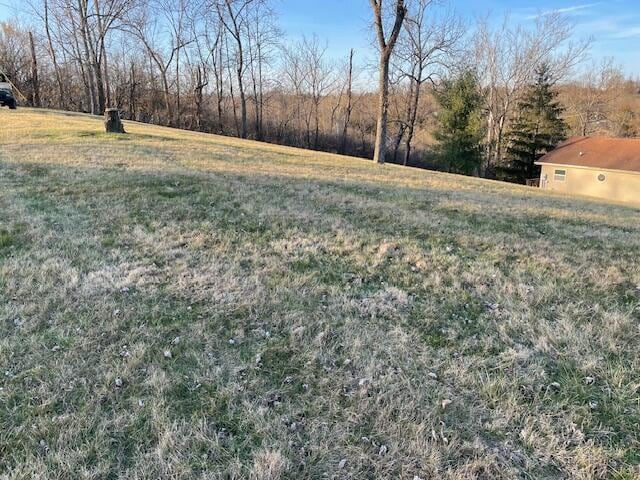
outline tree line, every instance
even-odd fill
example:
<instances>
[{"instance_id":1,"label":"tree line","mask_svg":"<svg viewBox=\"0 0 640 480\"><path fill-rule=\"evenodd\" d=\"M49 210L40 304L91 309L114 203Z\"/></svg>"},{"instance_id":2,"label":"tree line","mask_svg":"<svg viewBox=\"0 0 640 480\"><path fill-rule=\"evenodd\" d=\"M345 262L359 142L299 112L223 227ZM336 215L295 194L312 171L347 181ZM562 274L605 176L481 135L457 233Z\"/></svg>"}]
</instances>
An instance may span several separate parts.
<instances>
[{"instance_id":1,"label":"tree line","mask_svg":"<svg viewBox=\"0 0 640 480\"><path fill-rule=\"evenodd\" d=\"M379 55L374 66L368 65L366 54L346 47L342 60L328 54L326 41L312 34L295 41L286 41L271 0L32 0L23 22L0 23L0 67L32 106L101 114L108 107L117 107L126 119L352 155L403 164L521 182L534 171L516 172L530 125L554 125L554 132L535 133L535 142L548 145L534 150L537 157L569 133L589 134L609 126L619 135L635 135L635 103L620 104L621 94L635 88L610 62L589 70L590 74L576 79L572 74L588 55L589 41L576 41L571 23L562 14L544 13L527 26L519 25L507 18L500 24L485 18L472 27L439 0L371 0L371 43ZM546 103L538 106L538 119L532 113L532 94L536 87ZM552 114L563 121L561 128L545 116Z\"/></svg>"}]
</instances>

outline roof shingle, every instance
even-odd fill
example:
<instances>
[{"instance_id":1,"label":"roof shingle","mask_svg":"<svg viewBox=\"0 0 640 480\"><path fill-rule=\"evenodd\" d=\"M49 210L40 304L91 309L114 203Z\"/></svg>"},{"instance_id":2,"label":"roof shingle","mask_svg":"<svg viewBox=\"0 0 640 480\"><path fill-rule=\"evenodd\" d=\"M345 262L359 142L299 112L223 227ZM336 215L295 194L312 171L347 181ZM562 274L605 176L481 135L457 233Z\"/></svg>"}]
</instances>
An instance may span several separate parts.
<instances>
[{"instance_id":1,"label":"roof shingle","mask_svg":"<svg viewBox=\"0 0 640 480\"><path fill-rule=\"evenodd\" d=\"M572 137L558 145L556 149L543 156L537 163L542 164L552 164L592 168L640 172L640 139L633 139L598 137Z\"/></svg>"}]
</instances>

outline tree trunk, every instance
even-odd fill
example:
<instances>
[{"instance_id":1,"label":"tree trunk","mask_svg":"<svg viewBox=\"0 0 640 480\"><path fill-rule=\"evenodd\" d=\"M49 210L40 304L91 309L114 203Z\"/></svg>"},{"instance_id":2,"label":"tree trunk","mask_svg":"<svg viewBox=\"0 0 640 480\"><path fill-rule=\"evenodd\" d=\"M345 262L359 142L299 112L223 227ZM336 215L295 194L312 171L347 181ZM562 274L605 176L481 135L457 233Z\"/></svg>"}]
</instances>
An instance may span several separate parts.
<instances>
[{"instance_id":1,"label":"tree trunk","mask_svg":"<svg viewBox=\"0 0 640 480\"><path fill-rule=\"evenodd\" d=\"M405 149L403 162L403 166L407 166L409 162L412 150L412 142L414 134L415 127L413 125L409 125L406 135L405 145Z\"/></svg>"},{"instance_id":2,"label":"tree trunk","mask_svg":"<svg viewBox=\"0 0 640 480\"><path fill-rule=\"evenodd\" d=\"M387 128L389 96L389 66L392 53L398 39L407 11L404 0L396 0L395 17L392 32L388 40L385 37L382 15L382 0L370 0L374 13L378 42L380 53L379 78L379 98L377 124L374 157L374 161L380 164L384 164L386 155Z\"/></svg>"},{"instance_id":3,"label":"tree trunk","mask_svg":"<svg viewBox=\"0 0 640 480\"><path fill-rule=\"evenodd\" d=\"M95 70L93 67L90 52L88 33L88 28L86 6L86 1L82 0L78 0L78 7L80 18L80 33L83 45L84 55L84 67L87 72L87 84L89 92L90 102L90 113L96 115L99 108L97 98L96 85Z\"/></svg>"},{"instance_id":4,"label":"tree trunk","mask_svg":"<svg viewBox=\"0 0 640 480\"><path fill-rule=\"evenodd\" d=\"M96 84L97 100L97 114L101 114L104 110L106 105L104 84L103 79L101 62L97 61L92 62L92 67L94 71L94 76Z\"/></svg>"},{"instance_id":5,"label":"tree trunk","mask_svg":"<svg viewBox=\"0 0 640 480\"><path fill-rule=\"evenodd\" d=\"M402 140L405 134L406 126L404 122L400 121L398 127L398 132L397 132L393 146L393 162L396 163L398 154Z\"/></svg>"},{"instance_id":6,"label":"tree trunk","mask_svg":"<svg viewBox=\"0 0 640 480\"><path fill-rule=\"evenodd\" d=\"M51 57L55 73L58 90L58 108L66 109L66 103L64 95L64 88L59 67L58 65L57 58L53 45L49 23L48 4L47 0L44 1L44 20L49 52Z\"/></svg>"},{"instance_id":7,"label":"tree trunk","mask_svg":"<svg viewBox=\"0 0 640 480\"><path fill-rule=\"evenodd\" d=\"M236 131L237 136L240 137L241 135L238 119L237 109L236 102L234 94L233 81L233 75L231 66L231 62L226 62L227 64L229 83L229 92L232 105L234 120ZM226 43L226 48L227 58L229 58L229 46L227 41Z\"/></svg>"},{"instance_id":8,"label":"tree trunk","mask_svg":"<svg viewBox=\"0 0 640 480\"><path fill-rule=\"evenodd\" d=\"M347 106L345 111L345 115L343 127L340 151L341 154L345 154L348 131L349 124L352 111L352 95L353 73L353 60L354 52L352 48L350 52L349 63L348 77L347 92Z\"/></svg>"},{"instance_id":9,"label":"tree trunk","mask_svg":"<svg viewBox=\"0 0 640 480\"><path fill-rule=\"evenodd\" d=\"M240 98L241 130L240 135L243 139L247 138L247 108L246 95L244 89L242 70L243 70L241 64L237 69L237 75L239 92ZM239 61L242 62L242 60Z\"/></svg>"},{"instance_id":10,"label":"tree trunk","mask_svg":"<svg viewBox=\"0 0 640 480\"><path fill-rule=\"evenodd\" d=\"M88 0L83 0L85 5L84 13L85 31L87 38L88 50L90 54L90 60L89 67L93 72L93 76L95 83L96 100L97 104L96 109L96 114L102 114L105 109L105 98L104 85L102 71L102 60L99 54L95 47L96 43L93 30L89 29L88 24L88 19L89 15L87 7ZM99 13L96 17L98 21L98 34L99 36L102 29Z\"/></svg>"},{"instance_id":11,"label":"tree trunk","mask_svg":"<svg viewBox=\"0 0 640 480\"><path fill-rule=\"evenodd\" d=\"M175 103L176 107L175 109L175 113L178 119L177 126L180 127L180 119L182 119L181 110L181 101L180 78L180 54L181 50L180 46L181 42L180 36L176 36L176 47L175 76Z\"/></svg>"},{"instance_id":12,"label":"tree trunk","mask_svg":"<svg viewBox=\"0 0 640 480\"><path fill-rule=\"evenodd\" d=\"M223 107L224 83L224 66L223 61L222 38L221 35L217 41L220 44L215 46L218 48L218 63L213 67L216 83L216 97L217 109L218 133L224 134ZM215 59L215 52L211 57Z\"/></svg>"},{"instance_id":13,"label":"tree trunk","mask_svg":"<svg viewBox=\"0 0 640 480\"><path fill-rule=\"evenodd\" d=\"M134 120L137 118L136 111L136 87L137 85L135 75L135 67L132 61L130 71L130 83L129 98L129 102L130 118Z\"/></svg>"},{"instance_id":14,"label":"tree trunk","mask_svg":"<svg viewBox=\"0 0 640 480\"><path fill-rule=\"evenodd\" d=\"M381 55L379 70L379 98L377 120L377 125L374 156L374 162L381 164L385 164L386 154L387 128L389 99L389 74L390 52L383 52Z\"/></svg>"},{"instance_id":15,"label":"tree trunk","mask_svg":"<svg viewBox=\"0 0 640 480\"><path fill-rule=\"evenodd\" d=\"M104 39L101 42L101 56L103 67L103 74L105 97L105 107L113 107L112 103L111 94L111 89L109 73L108 64L107 52L104 43Z\"/></svg>"},{"instance_id":16,"label":"tree trunk","mask_svg":"<svg viewBox=\"0 0 640 480\"><path fill-rule=\"evenodd\" d=\"M31 59L32 81L33 92L32 97L32 103L34 107L39 108L41 105L39 85L38 74L38 69L37 60L34 42L32 32L29 32L29 36Z\"/></svg>"},{"instance_id":17,"label":"tree trunk","mask_svg":"<svg viewBox=\"0 0 640 480\"><path fill-rule=\"evenodd\" d=\"M319 137L319 122L320 124L319 115L319 99L315 102L314 109L314 122L315 126L314 135L314 149L318 149Z\"/></svg>"},{"instance_id":18,"label":"tree trunk","mask_svg":"<svg viewBox=\"0 0 640 480\"><path fill-rule=\"evenodd\" d=\"M410 100L410 113L408 121L405 143L405 148L403 164L405 166L409 163L412 148L412 144L419 105L421 84L420 82L414 80L413 86L412 97Z\"/></svg>"},{"instance_id":19,"label":"tree trunk","mask_svg":"<svg viewBox=\"0 0 640 480\"><path fill-rule=\"evenodd\" d=\"M240 12L234 12L232 8L232 3L230 0L226 0L227 9L233 28L231 29L228 24L224 24L234 38L237 46L237 58L236 71L240 100L240 107L241 123L240 138L247 138L247 104L243 78L244 64L244 54L241 33L241 29L238 20L240 16Z\"/></svg>"},{"instance_id":20,"label":"tree trunk","mask_svg":"<svg viewBox=\"0 0 640 480\"><path fill-rule=\"evenodd\" d=\"M170 92L166 69L162 69L161 73L163 88L163 92L165 107L167 112L168 118L168 125L173 127L173 110L171 107Z\"/></svg>"},{"instance_id":21,"label":"tree trunk","mask_svg":"<svg viewBox=\"0 0 640 480\"><path fill-rule=\"evenodd\" d=\"M263 73L263 69L262 48L260 43L258 43L258 104L257 108L259 112L258 117L257 127L258 135L258 140L263 140L264 138L263 116L264 108L264 92Z\"/></svg>"},{"instance_id":22,"label":"tree trunk","mask_svg":"<svg viewBox=\"0 0 640 480\"><path fill-rule=\"evenodd\" d=\"M197 70L197 84L194 91L194 95L196 110L196 129L200 132L202 129L202 115L203 93L203 89L206 87L207 83L204 79L203 75L204 67L198 65Z\"/></svg>"},{"instance_id":23,"label":"tree trunk","mask_svg":"<svg viewBox=\"0 0 640 480\"><path fill-rule=\"evenodd\" d=\"M107 53L105 46L105 39L106 31L104 30L102 16L98 0L94 0L95 2L97 29L97 37L98 41L92 43L97 43L97 50L93 48L94 64L96 69L96 76L98 91L99 106L101 111L111 106L111 102L109 88Z\"/></svg>"}]
</instances>

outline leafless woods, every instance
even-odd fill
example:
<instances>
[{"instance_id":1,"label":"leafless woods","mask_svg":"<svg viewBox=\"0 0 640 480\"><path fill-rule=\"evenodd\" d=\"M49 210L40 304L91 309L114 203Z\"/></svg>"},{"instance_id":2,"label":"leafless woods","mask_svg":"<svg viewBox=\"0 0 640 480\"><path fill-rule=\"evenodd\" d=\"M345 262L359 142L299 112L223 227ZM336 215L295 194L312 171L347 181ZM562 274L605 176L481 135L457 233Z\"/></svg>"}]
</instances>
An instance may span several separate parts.
<instances>
[{"instance_id":1,"label":"leafless woods","mask_svg":"<svg viewBox=\"0 0 640 480\"><path fill-rule=\"evenodd\" d=\"M371 0L371 40L378 59L371 61L369 53L346 47L344 52L329 51L327 41L313 34L299 39L286 39L271 0L33 0L22 21L0 23L0 66L32 105L100 114L108 107L118 107L127 119L343 153L409 165L438 167L430 152L438 110L431 93L443 79L471 70L476 75L483 100L485 166L480 173L489 175L492 167L505 155L505 132L516 115L517 102L539 63L549 64L557 84L562 86L567 117L575 132L585 134L604 128L618 135L634 134L637 106L628 94L634 88L610 61L579 80L570 75L588 54L588 42L576 42L571 23L560 14L543 15L527 26L485 20L470 26L445 3L435 0Z\"/></svg>"}]
</instances>

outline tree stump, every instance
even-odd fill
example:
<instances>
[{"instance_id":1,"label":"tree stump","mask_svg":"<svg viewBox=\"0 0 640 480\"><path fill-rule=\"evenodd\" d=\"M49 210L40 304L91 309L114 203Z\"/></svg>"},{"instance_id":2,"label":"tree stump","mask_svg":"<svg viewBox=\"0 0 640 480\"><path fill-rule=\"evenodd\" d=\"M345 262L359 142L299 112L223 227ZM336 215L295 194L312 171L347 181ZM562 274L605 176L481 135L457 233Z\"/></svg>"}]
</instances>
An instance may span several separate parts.
<instances>
[{"instance_id":1,"label":"tree stump","mask_svg":"<svg viewBox=\"0 0 640 480\"><path fill-rule=\"evenodd\" d=\"M126 133L119 115L119 110L114 108L110 108L105 110L105 128L107 133L118 133L122 134Z\"/></svg>"}]
</instances>

